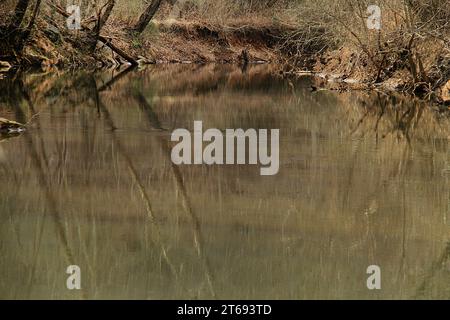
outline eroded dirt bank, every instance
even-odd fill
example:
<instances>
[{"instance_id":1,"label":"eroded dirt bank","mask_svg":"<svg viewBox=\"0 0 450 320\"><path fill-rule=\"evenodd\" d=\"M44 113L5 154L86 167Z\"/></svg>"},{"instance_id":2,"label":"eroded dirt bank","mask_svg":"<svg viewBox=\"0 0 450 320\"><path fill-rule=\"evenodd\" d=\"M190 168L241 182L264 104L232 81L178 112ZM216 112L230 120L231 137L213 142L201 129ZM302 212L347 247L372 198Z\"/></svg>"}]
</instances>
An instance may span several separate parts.
<instances>
[{"instance_id":1,"label":"eroded dirt bank","mask_svg":"<svg viewBox=\"0 0 450 320\"><path fill-rule=\"evenodd\" d=\"M299 51L286 41L287 35L296 34L296 29L288 25L267 23L258 25L241 22L226 27L199 22L181 21L174 22L166 21L155 21L153 34L141 36L135 39L119 41L119 45L126 51L139 58L140 64L151 63L225 63L238 64L245 68L247 64L269 63L275 66L273 70L283 76L300 76L306 73L317 75L317 89L341 90L376 90L402 92L446 106L450 105L450 52L446 52L446 47L432 39L413 39L405 46L385 44L378 56L369 56L361 49L351 45L342 45L337 48L327 48L321 52ZM114 39L127 39L127 34L118 32Z\"/></svg>"},{"instance_id":2,"label":"eroded dirt bank","mask_svg":"<svg viewBox=\"0 0 450 320\"><path fill-rule=\"evenodd\" d=\"M95 69L117 67L124 64L134 64L138 66L159 63L223 63L238 64L245 68L249 64L270 63L276 66L274 70L284 76L296 76L305 73L317 74L317 85L313 90L324 88L344 91L349 89L395 91L406 92L437 103L446 108L450 103L450 53L446 52L446 47L430 39L412 39L407 47L384 44L383 53L376 57L372 57L362 50L350 45L344 45L337 48L327 48L318 52L297 51L291 43L286 41L287 35L295 34L295 28L286 24L272 23L249 24L243 21L224 27L198 21L176 20L155 20L146 32L139 34L130 33L128 29L115 27L125 22L106 24L102 30L102 41L98 41L94 51L85 50L86 35L81 31L68 31L64 26L64 15L53 20L39 19L16 64L5 61L0 67L4 75L9 69L35 67L50 71L67 68Z\"/></svg>"}]
</instances>

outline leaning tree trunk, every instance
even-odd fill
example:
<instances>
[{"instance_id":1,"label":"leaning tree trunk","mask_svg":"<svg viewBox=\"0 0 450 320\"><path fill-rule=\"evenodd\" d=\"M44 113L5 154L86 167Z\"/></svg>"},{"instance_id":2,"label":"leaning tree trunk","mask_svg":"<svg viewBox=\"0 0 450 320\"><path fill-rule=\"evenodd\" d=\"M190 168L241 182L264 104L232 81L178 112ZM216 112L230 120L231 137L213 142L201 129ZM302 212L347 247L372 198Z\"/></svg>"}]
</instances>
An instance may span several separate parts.
<instances>
[{"instance_id":1,"label":"leaning tree trunk","mask_svg":"<svg viewBox=\"0 0 450 320\"><path fill-rule=\"evenodd\" d=\"M19 29L20 26L24 17L29 4L29 0L19 0L15 8L13 16L10 23L8 27L9 31L13 31Z\"/></svg>"},{"instance_id":2,"label":"leaning tree trunk","mask_svg":"<svg viewBox=\"0 0 450 320\"><path fill-rule=\"evenodd\" d=\"M0 37L2 40L0 44L0 56L4 59L13 59L17 52L21 50L21 32L20 27L23 20L29 4L30 0L19 0L16 5L12 14L9 24L3 26L0 30Z\"/></svg>"},{"instance_id":3,"label":"leaning tree trunk","mask_svg":"<svg viewBox=\"0 0 450 320\"><path fill-rule=\"evenodd\" d=\"M109 0L100 10L97 14L97 20L96 24L92 30L86 30L86 36L87 36L85 40L87 45L88 52L92 53L95 51L97 43L100 37L100 32L103 27L106 23L110 16L115 5L115 0Z\"/></svg>"},{"instance_id":4,"label":"leaning tree trunk","mask_svg":"<svg viewBox=\"0 0 450 320\"><path fill-rule=\"evenodd\" d=\"M104 7L105 9L103 13L100 12L98 16L98 20L96 25L94 28L98 33L99 35L100 31L106 23L110 16L115 5L115 0L109 0ZM100 11L103 11L103 7L102 10Z\"/></svg>"},{"instance_id":5,"label":"leaning tree trunk","mask_svg":"<svg viewBox=\"0 0 450 320\"><path fill-rule=\"evenodd\" d=\"M160 6L162 2L162 0L153 0L151 3L141 15L138 21L132 29L134 31L138 33L142 33L156 13Z\"/></svg>"},{"instance_id":6,"label":"leaning tree trunk","mask_svg":"<svg viewBox=\"0 0 450 320\"><path fill-rule=\"evenodd\" d=\"M18 45L22 48L25 42L29 37L33 28L40 8L41 2L41 0L36 0L36 2L32 12L31 17L26 28L22 31L21 38L21 43Z\"/></svg>"},{"instance_id":7,"label":"leaning tree trunk","mask_svg":"<svg viewBox=\"0 0 450 320\"><path fill-rule=\"evenodd\" d=\"M24 45L30 34L40 7L41 0L37 0L32 11L30 20L27 26L21 27L28 8L30 4L30 0L18 0L14 10L9 24L0 28L0 37L2 40L0 44L0 58L8 60L15 60L20 57Z\"/></svg>"}]
</instances>

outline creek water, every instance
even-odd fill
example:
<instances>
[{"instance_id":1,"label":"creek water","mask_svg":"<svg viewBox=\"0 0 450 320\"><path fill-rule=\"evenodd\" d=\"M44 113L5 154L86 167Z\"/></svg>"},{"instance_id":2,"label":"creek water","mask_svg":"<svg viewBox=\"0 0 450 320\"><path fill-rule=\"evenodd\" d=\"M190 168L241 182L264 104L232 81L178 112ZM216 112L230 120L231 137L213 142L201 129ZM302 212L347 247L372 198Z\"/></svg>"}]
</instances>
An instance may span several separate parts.
<instances>
[{"instance_id":1,"label":"creek water","mask_svg":"<svg viewBox=\"0 0 450 320\"><path fill-rule=\"evenodd\" d=\"M236 67L212 65L198 66L181 65L151 67L117 76L117 72L97 73L28 74L0 80L0 113L3 117L29 123L27 131L19 136L1 138L0 151L0 298L77 299L213 299L335 299L450 298L450 172L449 119L435 112L429 105L410 99L378 93L321 91L310 92L311 79L306 77L288 80L273 74L269 66L256 66L243 70ZM280 129L279 173L272 176L260 176L260 165L173 165L170 156L170 134L176 127L192 130L194 120L202 120L204 128ZM81 273L81 290L67 290L68 265L79 265ZM367 286L367 267L378 265L381 271L381 290L369 290Z\"/></svg>"}]
</instances>

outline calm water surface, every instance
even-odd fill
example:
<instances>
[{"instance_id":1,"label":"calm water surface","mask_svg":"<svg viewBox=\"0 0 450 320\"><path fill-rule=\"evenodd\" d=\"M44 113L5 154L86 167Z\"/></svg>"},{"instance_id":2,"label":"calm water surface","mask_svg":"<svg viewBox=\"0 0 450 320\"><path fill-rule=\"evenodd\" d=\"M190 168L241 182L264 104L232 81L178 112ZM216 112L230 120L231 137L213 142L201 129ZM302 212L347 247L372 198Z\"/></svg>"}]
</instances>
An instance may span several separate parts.
<instances>
[{"instance_id":1,"label":"calm water surface","mask_svg":"<svg viewBox=\"0 0 450 320\"><path fill-rule=\"evenodd\" d=\"M81 299L123 298L128 299L267 299L333 299L450 298L450 121L419 102L379 94L320 92L309 92L311 79L285 80L273 75L269 67L259 66L243 71L235 67L207 65L203 66L161 66L130 72L112 81L113 73L30 74L0 81L0 116L31 123L26 133L16 137L3 137L0 146L0 298ZM170 161L170 133L177 128L193 129L193 120L202 120L204 128L280 128L280 170L276 176L259 176L259 165L175 166ZM80 265L82 290L66 289L66 268L70 265ZM381 290L368 290L366 268L377 264L382 270Z\"/></svg>"}]
</instances>

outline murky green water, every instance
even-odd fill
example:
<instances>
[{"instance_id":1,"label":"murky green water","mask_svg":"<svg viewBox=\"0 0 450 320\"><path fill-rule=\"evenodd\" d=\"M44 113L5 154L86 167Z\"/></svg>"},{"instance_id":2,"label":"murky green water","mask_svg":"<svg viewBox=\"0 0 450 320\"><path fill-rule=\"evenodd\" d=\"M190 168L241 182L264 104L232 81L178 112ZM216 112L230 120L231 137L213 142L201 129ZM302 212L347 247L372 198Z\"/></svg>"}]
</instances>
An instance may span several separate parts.
<instances>
[{"instance_id":1,"label":"murky green water","mask_svg":"<svg viewBox=\"0 0 450 320\"><path fill-rule=\"evenodd\" d=\"M132 299L209 298L238 299L333 299L450 298L450 171L449 120L421 104L379 94L321 92L309 92L310 79L287 81L272 75L263 65L242 72L239 68L209 65L160 67L128 73L111 83L112 74L28 75L11 80L0 80L0 115L25 122L35 114L26 133L0 142L0 298L83 299L119 298ZM280 172L274 176L259 176L259 165L191 166L174 166L170 160L170 134L175 127L192 129L194 120L202 120L204 128L280 128ZM81 267L81 290L68 290L66 269L70 264ZM366 270L371 264L381 267L381 290L368 290Z\"/></svg>"}]
</instances>

